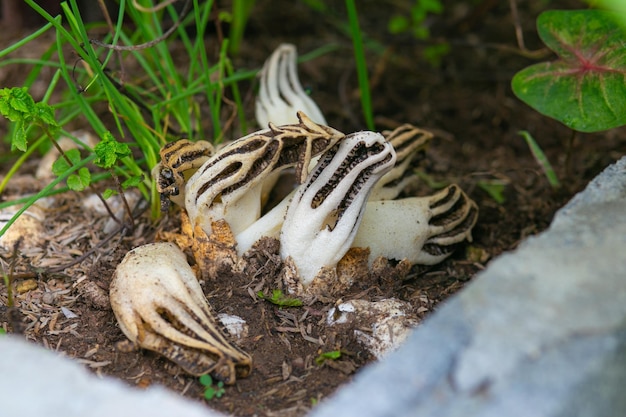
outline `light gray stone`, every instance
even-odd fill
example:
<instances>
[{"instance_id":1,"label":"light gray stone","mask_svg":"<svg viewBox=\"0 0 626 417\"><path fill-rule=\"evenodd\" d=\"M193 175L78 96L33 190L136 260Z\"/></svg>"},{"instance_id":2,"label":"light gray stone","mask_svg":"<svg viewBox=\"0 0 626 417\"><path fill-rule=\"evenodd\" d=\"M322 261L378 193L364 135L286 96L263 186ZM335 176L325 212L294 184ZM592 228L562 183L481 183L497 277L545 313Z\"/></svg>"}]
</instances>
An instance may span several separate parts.
<instances>
[{"instance_id":1,"label":"light gray stone","mask_svg":"<svg viewBox=\"0 0 626 417\"><path fill-rule=\"evenodd\" d=\"M11 335L0 336L0 416L38 417L87 417L139 416L162 417L182 416L189 417L217 417L222 415L208 409L199 403L186 400L162 387L156 386L144 390L134 389L113 378L98 378L76 362Z\"/></svg>"}]
</instances>

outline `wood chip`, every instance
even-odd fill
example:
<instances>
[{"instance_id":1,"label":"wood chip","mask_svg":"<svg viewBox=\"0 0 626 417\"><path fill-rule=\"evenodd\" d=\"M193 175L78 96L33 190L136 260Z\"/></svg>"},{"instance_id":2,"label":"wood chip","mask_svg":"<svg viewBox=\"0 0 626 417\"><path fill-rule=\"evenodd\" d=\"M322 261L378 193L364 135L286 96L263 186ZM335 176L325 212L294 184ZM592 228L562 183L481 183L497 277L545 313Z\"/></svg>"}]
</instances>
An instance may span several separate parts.
<instances>
[{"instance_id":1,"label":"wood chip","mask_svg":"<svg viewBox=\"0 0 626 417\"><path fill-rule=\"evenodd\" d=\"M91 368L101 368L109 365L113 362L109 361L102 361L98 362L85 359L77 359L77 362L88 366Z\"/></svg>"},{"instance_id":2,"label":"wood chip","mask_svg":"<svg viewBox=\"0 0 626 417\"><path fill-rule=\"evenodd\" d=\"M22 294L27 292L38 288L38 284L36 280L32 279L27 279L16 284L16 289L17 293Z\"/></svg>"}]
</instances>

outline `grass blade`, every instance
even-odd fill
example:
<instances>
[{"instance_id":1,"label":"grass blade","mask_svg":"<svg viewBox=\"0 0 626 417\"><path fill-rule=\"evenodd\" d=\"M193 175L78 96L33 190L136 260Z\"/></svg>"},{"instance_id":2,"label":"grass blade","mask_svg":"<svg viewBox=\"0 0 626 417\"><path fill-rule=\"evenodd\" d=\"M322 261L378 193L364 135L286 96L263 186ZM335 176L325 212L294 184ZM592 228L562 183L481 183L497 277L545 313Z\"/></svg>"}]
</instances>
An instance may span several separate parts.
<instances>
[{"instance_id":1,"label":"grass blade","mask_svg":"<svg viewBox=\"0 0 626 417\"><path fill-rule=\"evenodd\" d=\"M560 183L550 163L542 150L529 132L523 130L518 132L526 141L534 157L541 167L545 174L551 187L555 189L560 187Z\"/></svg>"},{"instance_id":2,"label":"grass blade","mask_svg":"<svg viewBox=\"0 0 626 417\"><path fill-rule=\"evenodd\" d=\"M356 7L354 0L346 0L346 6L348 13L350 32L352 38L360 92L361 103L366 125L369 130L374 130L374 123L371 96L366 62L365 58L361 31L359 25Z\"/></svg>"}]
</instances>

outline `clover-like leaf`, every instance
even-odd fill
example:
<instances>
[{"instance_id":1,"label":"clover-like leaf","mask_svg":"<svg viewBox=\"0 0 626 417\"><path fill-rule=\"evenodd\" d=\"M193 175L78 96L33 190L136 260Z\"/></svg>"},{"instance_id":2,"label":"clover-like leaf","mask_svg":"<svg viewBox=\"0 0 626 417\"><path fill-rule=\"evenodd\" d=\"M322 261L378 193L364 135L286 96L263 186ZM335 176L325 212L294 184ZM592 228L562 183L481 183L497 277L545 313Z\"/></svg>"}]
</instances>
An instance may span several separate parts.
<instances>
[{"instance_id":1,"label":"clover-like leaf","mask_svg":"<svg viewBox=\"0 0 626 417\"><path fill-rule=\"evenodd\" d=\"M63 174L70 169L72 165L75 165L79 163L81 159L80 152L78 149L69 149L53 163L52 167L52 171L55 175L59 176Z\"/></svg>"},{"instance_id":2,"label":"clover-like leaf","mask_svg":"<svg viewBox=\"0 0 626 417\"><path fill-rule=\"evenodd\" d=\"M125 143L117 142L110 132L106 132L100 142L95 146L94 151L97 157L95 161L95 164L103 168L108 169L113 167L117 163L118 159L128 156L132 153L129 148Z\"/></svg>"},{"instance_id":3,"label":"clover-like leaf","mask_svg":"<svg viewBox=\"0 0 626 417\"><path fill-rule=\"evenodd\" d=\"M17 149L21 151L27 151L27 128L32 124L38 125L45 128L48 134L51 135L57 130L59 126L54 116L54 112L51 106L45 103L35 103L33 99L28 92L27 87L0 88L0 114L16 124L12 141L12 149Z\"/></svg>"},{"instance_id":4,"label":"clover-like leaf","mask_svg":"<svg viewBox=\"0 0 626 417\"><path fill-rule=\"evenodd\" d=\"M74 191L83 191L87 187L88 187L91 181L91 175L88 169L83 167L78 170L78 174L71 174L67 179L67 184L70 189Z\"/></svg>"},{"instance_id":5,"label":"clover-like leaf","mask_svg":"<svg viewBox=\"0 0 626 417\"><path fill-rule=\"evenodd\" d=\"M50 127L57 128L59 126L54 116L54 112L52 107L45 103L40 102L35 104L34 109L34 115L39 122L46 124Z\"/></svg>"},{"instance_id":6,"label":"clover-like leaf","mask_svg":"<svg viewBox=\"0 0 626 417\"><path fill-rule=\"evenodd\" d=\"M26 125L22 119L15 122L15 127L13 139L11 143L12 150L17 149L23 152L27 151L27 136Z\"/></svg>"},{"instance_id":7,"label":"clover-like leaf","mask_svg":"<svg viewBox=\"0 0 626 417\"><path fill-rule=\"evenodd\" d=\"M16 122L25 118L35 113L35 105L34 101L27 91L27 87L17 87L13 88L4 88L0 90L0 113L11 121Z\"/></svg>"},{"instance_id":8,"label":"clover-like leaf","mask_svg":"<svg viewBox=\"0 0 626 417\"><path fill-rule=\"evenodd\" d=\"M517 97L541 113L558 120L573 129L584 132L601 131L626 124L626 49L623 45L626 41L626 28L620 23L618 14L601 10L555 11L542 12L537 21L538 33L545 44L558 55L558 60L532 65L517 73L512 80L512 88Z\"/></svg>"}]
</instances>

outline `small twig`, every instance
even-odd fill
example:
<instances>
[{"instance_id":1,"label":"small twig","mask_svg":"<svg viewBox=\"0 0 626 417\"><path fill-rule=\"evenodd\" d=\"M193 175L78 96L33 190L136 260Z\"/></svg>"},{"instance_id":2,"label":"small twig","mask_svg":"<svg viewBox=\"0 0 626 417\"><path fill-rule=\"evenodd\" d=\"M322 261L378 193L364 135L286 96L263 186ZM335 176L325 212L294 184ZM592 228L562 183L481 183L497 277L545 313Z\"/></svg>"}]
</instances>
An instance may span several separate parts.
<instances>
[{"instance_id":1,"label":"small twig","mask_svg":"<svg viewBox=\"0 0 626 417\"><path fill-rule=\"evenodd\" d=\"M133 0L132 3L135 8L140 11L146 13L153 13L158 11L174 3L179 0L169 0L163 1L163 2L152 7L145 7L141 5L136 1L138 0ZM98 0L101 1L103 0Z\"/></svg>"},{"instance_id":2,"label":"small twig","mask_svg":"<svg viewBox=\"0 0 626 417\"><path fill-rule=\"evenodd\" d=\"M215 10L214 19L214 21L216 32L218 44L219 45L221 46L224 40L224 36L222 28L222 22L219 18L219 14L218 10ZM213 3L212 8L213 11L217 6L216 3Z\"/></svg>"},{"instance_id":3,"label":"small twig","mask_svg":"<svg viewBox=\"0 0 626 417\"><path fill-rule=\"evenodd\" d=\"M163 35L151 41L142 44L136 45L124 46L109 44L100 41L95 39L90 39L89 42L94 45L108 49L119 51L133 51L145 49L152 47L157 44L168 38L180 25L189 11L191 3L191 0L186 0L182 11L178 19L171 28L166 31Z\"/></svg>"},{"instance_id":4,"label":"small twig","mask_svg":"<svg viewBox=\"0 0 626 417\"><path fill-rule=\"evenodd\" d=\"M118 192L122 200L124 206L124 210L130 220L129 230L132 232L134 229L134 218L131 210L125 195L124 191L117 175L114 171L114 169L109 169L109 172L113 179L115 183Z\"/></svg>"},{"instance_id":5,"label":"small twig","mask_svg":"<svg viewBox=\"0 0 626 417\"><path fill-rule=\"evenodd\" d=\"M524 56L532 58L540 58L546 54L545 48L534 51L530 51L525 45L524 37L522 28L518 13L517 4L516 0L509 0L510 9L516 36L518 47L522 54Z\"/></svg>"},{"instance_id":6,"label":"small twig","mask_svg":"<svg viewBox=\"0 0 626 417\"><path fill-rule=\"evenodd\" d=\"M522 50L526 50L523 34L520 21L517 7L516 0L509 0L513 22L515 30L516 40L517 38L518 47Z\"/></svg>"},{"instance_id":7,"label":"small twig","mask_svg":"<svg viewBox=\"0 0 626 417\"><path fill-rule=\"evenodd\" d=\"M4 268L2 268L2 273L5 284L7 288L7 307L11 309L14 305L14 300L12 288L13 281L14 275L14 269L17 257L18 250L23 240L23 237L21 237L14 243L12 253L8 262L3 258L4 261L8 263L9 270L7 275L4 271Z\"/></svg>"},{"instance_id":8,"label":"small twig","mask_svg":"<svg viewBox=\"0 0 626 417\"><path fill-rule=\"evenodd\" d=\"M229 117L223 125L222 132L222 136L224 136L224 132L228 131L231 127L235 119L236 119L238 110L235 102L226 97L227 96L222 95L222 99L224 103L225 103L233 109L230 116Z\"/></svg>"},{"instance_id":9,"label":"small twig","mask_svg":"<svg viewBox=\"0 0 626 417\"><path fill-rule=\"evenodd\" d=\"M20 237L13 246L12 254L8 263L9 267L8 275L4 273L4 268L2 271L4 282L7 288L7 317L14 334L21 334L24 332L24 328L20 311L15 305L13 290L13 282L16 276L14 273L14 269L19 248L22 242L22 237ZM5 262L7 261L3 258L2 258Z\"/></svg>"}]
</instances>

